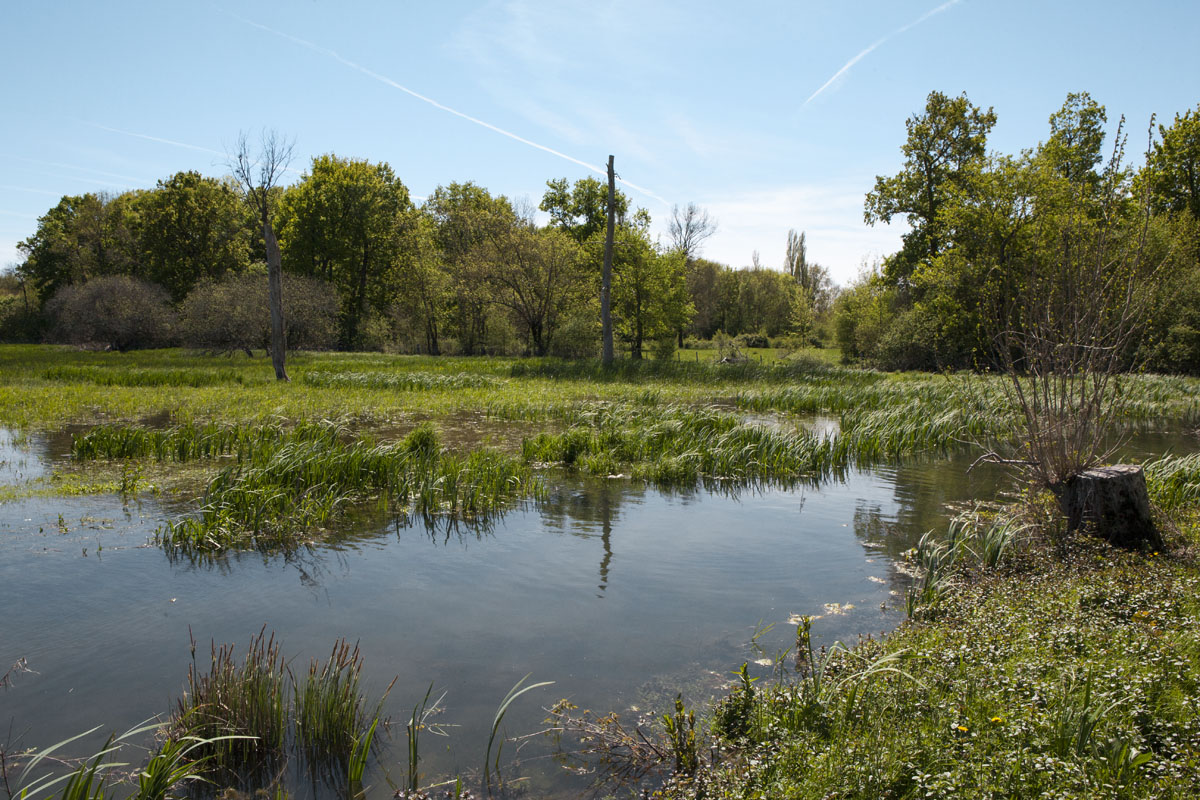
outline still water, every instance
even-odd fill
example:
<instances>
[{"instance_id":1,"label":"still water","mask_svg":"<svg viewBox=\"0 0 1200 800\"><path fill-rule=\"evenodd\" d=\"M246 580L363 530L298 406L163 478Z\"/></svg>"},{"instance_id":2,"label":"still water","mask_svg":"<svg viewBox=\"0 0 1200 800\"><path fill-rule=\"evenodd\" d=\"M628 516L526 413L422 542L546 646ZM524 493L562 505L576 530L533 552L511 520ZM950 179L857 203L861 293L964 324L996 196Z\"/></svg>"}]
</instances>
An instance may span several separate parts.
<instances>
[{"instance_id":1,"label":"still water","mask_svg":"<svg viewBox=\"0 0 1200 800\"><path fill-rule=\"evenodd\" d=\"M372 797L385 797L405 779L405 721L432 682L444 710L438 719L450 736L422 739L422 769L429 782L446 775L479 773L496 705L522 676L555 684L523 696L504 721L510 736L539 730L547 707L565 697L581 708L617 711L631 723L641 713L666 710L678 691L693 705L708 702L745 660L764 675L771 658L794 643L793 615L814 615L813 635L823 644L889 630L901 622L906 581L902 554L928 528L943 528L954 504L995 495L1002 480L995 470L966 471L969 458L950 458L849 472L843 479L805 488L666 493L624 481L547 480L553 487L545 501L512 511L485 529L359 518L342 540L285 557L243 553L208 563L173 560L148 542L158 525L181 512L149 498L123 503L120 497L26 499L0 504L0 673L22 657L34 672L17 674L10 689L0 689L0 723L15 743L41 747L98 725L118 732L167 711L183 689L194 637L202 666L211 642L246 644L261 628L273 631L297 672L313 658L324 659L339 637L361 644L369 693L376 696L397 677L384 709L394 722L381 767L368 774ZM529 796L572 795L583 785L548 759L549 743L532 739L509 772L526 776ZM34 437L22 446L3 438L4 482L15 483L54 468L51 441Z\"/></svg>"}]
</instances>

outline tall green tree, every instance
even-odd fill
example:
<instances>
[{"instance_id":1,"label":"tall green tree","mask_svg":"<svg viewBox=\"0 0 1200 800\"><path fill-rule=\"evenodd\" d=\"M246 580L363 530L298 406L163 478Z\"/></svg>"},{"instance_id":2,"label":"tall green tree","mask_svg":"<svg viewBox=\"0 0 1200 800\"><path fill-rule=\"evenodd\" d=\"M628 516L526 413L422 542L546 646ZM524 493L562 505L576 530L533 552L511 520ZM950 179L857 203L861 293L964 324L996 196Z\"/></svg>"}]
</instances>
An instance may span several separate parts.
<instances>
[{"instance_id":1,"label":"tall green tree","mask_svg":"<svg viewBox=\"0 0 1200 800\"><path fill-rule=\"evenodd\" d=\"M687 273L685 257L680 250L661 251L650 242L644 229L621 227L615 231L612 296L614 327L620 338L629 344L632 359L642 359L646 342L674 337L677 331L691 321L694 309L687 291ZM594 237L591 249L595 251L597 241Z\"/></svg>"},{"instance_id":2,"label":"tall green tree","mask_svg":"<svg viewBox=\"0 0 1200 800\"><path fill-rule=\"evenodd\" d=\"M475 252L482 266L484 282L495 303L509 311L521 332L527 337L530 349L535 355L546 355L555 333L573 309L587 302L595 290L586 272L581 246L568 234L553 227L538 229L531 219L510 227L499 226L489 231L485 242Z\"/></svg>"},{"instance_id":3,"label":"tall green tree","mask_svg":"<svg viewBox=\"0 0 1200 800\"><path fill-rule=\"evenodd\" d=\"M895 216L904 214L911 229L903 237L904 249L885 264L885 276L904 289L912 272L921 261L936 257L947 244L947 234L938 218L950 194L967 183L985 155L987 136L997 120L991 108L985 111L971 103L965 94L953 98L935 90L928 95L924 112L910 117L906 122L907 137L903 146L904 164L900 172L891 177L878 176L874 188L866 197L864 217L867 223L888 222Z\"/></svg>"},{"instance_id":4,"label":"tall green tree","mask_svg":"<svg viewBox=\"0 0 1200 800\"><path fill-rule=\"evenodd\" d=\"M155 190L144 195L140 204L139 237L144 258L144 275L167 290L172 300L179 303L201 279L218 280L227 274L241 271L249 262L250 230L255 224L232 183L204 176L194 171L185 171L159 181Z\"/></svg>"},{"instance_id":5,"label":"tall green tree","mask_svg":"<svg viewBox=\"0 0 1200 800\"><path fill-rule=\"evenodd\" d=\"M35 290L42 305L64 287L79 284L95 277L115 275L137 275L141 271L137 239L140 192L130 192L115 196L91 193L75 196L65 196L39 219L35 233L17 245L24 258L17 271Z\"/></svg>"},{"instance_id":6,"label":"tall green tree","mask_svg":"<svg viewBox=\"0 0 1200 800\"><path fill-rule=\"evenodd\" d=\"M489 319L494 299L485 279L486 273L483 249L490 237L501 236L522 223L506 197L494 197L485 189L471 182L439 186L426 199L423 210L431 219L435 227L434 239L440 252L446 271L451 303L450 316L462 351L467 354L480 353L487 340Z\"/></svg>"},{"instance_id":7,"label":"tall green tree","mask_svg":"<svg viewBox=\"0 0 1200 800\"><path fill-rule=\"evenodd\" d=\"M1187 212L1195 221L1200 222L1200 104L1196 109L1188 111L1182 115L1176 114L1170 127L1159 125L1160 138L1154 143L1145 176L1148 183L1155 210L1173 213Z\"/></svg>"},{"instance_id":8,"label":"tall green tree","mask_svg":"<svg viewBox=\"0 0 1200 800\"><path fill-rule=\"evenodd\" d=\"M1073 184L1087 183L1093 187L1101 180L1096 168L1103 160L1104 125L1107 121L1106 109L1085 92L1069 93L1062 107L1050 117L1050 136L1039 150L1039 155L1047 160L1053 169L1063 178Z\"/></svg>"},{"instance_id":9,"label":"tall green tree","mask_svg":"<svg viewBox=\"0 0 1200 800\"><path fill-rule=\"evenodd\" d=\"M373 164L365 160L348 159L331 154L314 157L309 170L284 196L281 216L286 267L291 271L327 280L337 286L342 309L339 327L339 346L352 350L362 345L362 322L372 309L383 313L399 289L405 265L403 243L415 225L416 216L407 189L387 163Z\"/></svg>"},{"instance_id":10,"label":"tall green tree","mask_svg":"<svg viewBox=\"0 0 1200 800\"><path fill-rule=\"evenodd\" d=\"M551 215L551 224L570 234L581 244L604 231L606 223L608 189L604 182L589 176L569 184L567 178L549 180L539 208ZM615 214L619 220L624 220L629 208L628 198L618 190L614 196Z\"/></svg>"}]
</instances>

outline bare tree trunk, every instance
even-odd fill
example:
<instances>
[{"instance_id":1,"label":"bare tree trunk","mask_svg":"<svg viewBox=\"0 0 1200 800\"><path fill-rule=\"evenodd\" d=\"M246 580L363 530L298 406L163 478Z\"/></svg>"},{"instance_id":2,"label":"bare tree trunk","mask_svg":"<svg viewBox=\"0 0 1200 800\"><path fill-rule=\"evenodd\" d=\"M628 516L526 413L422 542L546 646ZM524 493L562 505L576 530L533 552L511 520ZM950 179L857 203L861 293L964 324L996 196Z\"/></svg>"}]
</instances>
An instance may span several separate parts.
<instances>
[{"instance_id":1,"label":"bare tree trunk","mask_svg":"<svg viewBox=\"0 0 1200 800\"><path fill-rule=\"evenodd\" d=\"M271 327L271 357L277 380L286 382L290 380L286 372L286 346L282 296L281 253L268 216L263 214L263 231L268 267L268 280Z\"/></svg>"},{"instance_id":2,"label":"bare tree trunk","mask_svg":"<svg viewBox=\"0 0 1200 800\"><path fill-rule=\"evenodd\" d=\"M615 185L614 158L611 154L608 159L607 171L608 183L607 217L601 293L602 339L602 360L605 365L611 365L614 359L613 336L611 316L611 299L612 255L613 248L615 213Z\"/></svg>"}]
</instances>

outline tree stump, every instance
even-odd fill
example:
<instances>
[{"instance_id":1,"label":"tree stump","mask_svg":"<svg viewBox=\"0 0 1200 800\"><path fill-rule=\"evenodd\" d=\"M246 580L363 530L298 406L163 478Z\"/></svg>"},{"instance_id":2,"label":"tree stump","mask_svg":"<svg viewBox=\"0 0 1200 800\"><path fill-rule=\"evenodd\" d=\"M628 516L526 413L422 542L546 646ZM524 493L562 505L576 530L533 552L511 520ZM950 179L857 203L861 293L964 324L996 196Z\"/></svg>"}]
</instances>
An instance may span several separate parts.
<instances>
[{"instance_id":1,"label":"tree stump","mask_svg":"<svg viewBox=\"0 0 1200 800\"><path fill-rule=\"evenodd\" d=\"M1079 474L1066 483L1059 496L1071 532L1085 526L1114 545L1124 547L1155 546L1161 544L1161 540L1150 513L1149 499L1144 474L1140 466L1125 464L1090 469Z\"/></svg>"}]
</instances>

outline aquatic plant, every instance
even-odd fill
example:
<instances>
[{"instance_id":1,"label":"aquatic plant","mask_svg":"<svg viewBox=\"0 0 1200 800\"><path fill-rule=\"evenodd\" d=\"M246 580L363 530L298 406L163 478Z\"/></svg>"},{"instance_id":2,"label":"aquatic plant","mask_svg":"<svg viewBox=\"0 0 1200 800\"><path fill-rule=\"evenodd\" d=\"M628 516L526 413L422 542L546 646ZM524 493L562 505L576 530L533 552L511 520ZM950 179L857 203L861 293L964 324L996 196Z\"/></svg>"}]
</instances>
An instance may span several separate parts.
<instances>
[{"instance_id":1,"label":"aquatic plant","mask_svg":"<svg viewBox=\"0 0 1200 800\"><path fill-rule=\"evenodd\" d=\"M326 388L356 388L378 390L400 391L460 389L467 388L492 387L501 384L501 379L491 375L467 373L436 373L421 371L391 372L347 372L311 371L304 374L302 380L308 385Z\"/></svg>"},{"instance_id":2,"label":"aquatic plant","mask_svg":"<svg viewBox=\"0 0 1200 800\"><path fill-rule=\"evenodd\" d=\"M230 774L267 770L284 757L290 722L290 706L287 689L286 665L273 634L267 636L265 628L250 640L242 659L238 660L234 645L212 643L208 668L203 671L195 656L196 642L192 642L192 663L189 667L185 692L177 701L168 730L168 738L176 740L195 735L210 742L199 751L215 768Z\"/></svg>"},{"instance_id":3,"label":"aquatic plant","mask_svg":"<svg viewBox=\"0 0 1200 800\"><path fill-rule=\"evenodd\" d=\"M376 704L369 709L360 685L362 661L358 646L339 639L326 662L311 661L307 673L299 680L292 676L294 699L294 724L296 741L306 754L309 764L331 769L365 759L365 753L355 754L368 730L373 731L385 699L391 688L391 684Z\"/></svg>"},{"instance_id":4,"label":"aquatic plant","mask_svg":"<svg viewBox=\"0 0 1200 800\"><path fill-rule=\"evenodd\" d=\"M247 376L242 372L229 369L181 368L151 369L144 368L59 365L45 369L40 375L45 380L76 383L80 382L103 386L146 387L204 387L228 383L243 384L247 382Z\"/></svg>"},{"instance_id":5,"label":"aquatic plant","mask_svg":"<svg viewBox=\"0 0 1200 800\"><path fill-rule=\"evenodd\" d=\"M275 446L250 449L238 464L225 469L210 482L199 515L166 524L157 534L163 546L195 551L212 551L230 547L271 548L294 546L326 528L345 505L374 498L404 513L472 517L495 513L514 499L539 496L542 484L519 459L491 450L477 450L464 457L442 451L433 428L425 424L397 443L377 444L362 440L343 442L334 437L283 436Z\"/></svg>"},{"instance_id":6,"label":"aquatic plant","mask_svg":"<svg viewBox=\"0 0 1200 800\"><path fill-rule=\"evenodd\" d=\"M313 775L337 784L356 775L361 778L384 700L392 688L390 684L377 701L368 701L361 685L362 660L358 647L339 639L326 661L311 660L308 670L298 678L282 658L278 641L264 629L252 638L240 661L233 645L213 645L207 672L195 660L195 644L185 692L177 701L167 729L167 742L188 741L191 758L202 758L225 779L269 778L294 755L299 756Z\"/></svg>"},{"instance_id":7,"label":"aquatic plant","mask_svg":"<svg viewBox=\"0 0 1200 800\"><path fill-rule=\"evenodd\" d=\"M490 795L492 783L492 775L494 770L497 780L500 779L499 763L504 741L502 737L497 747L496 741L499 730L505 716L510 708L517 699L526 693L545 686L553 685L554 681L544 681L525 685L525 681L529 679L531 673L526 675L515 684L509 691L498 707L490 730L484 762L485 784ZM496 746L496 753L494 761L492 757L492 749Z\"/></svg>"}]
</instances>

